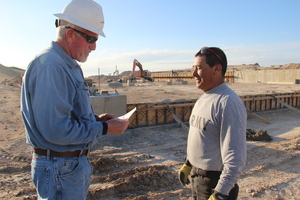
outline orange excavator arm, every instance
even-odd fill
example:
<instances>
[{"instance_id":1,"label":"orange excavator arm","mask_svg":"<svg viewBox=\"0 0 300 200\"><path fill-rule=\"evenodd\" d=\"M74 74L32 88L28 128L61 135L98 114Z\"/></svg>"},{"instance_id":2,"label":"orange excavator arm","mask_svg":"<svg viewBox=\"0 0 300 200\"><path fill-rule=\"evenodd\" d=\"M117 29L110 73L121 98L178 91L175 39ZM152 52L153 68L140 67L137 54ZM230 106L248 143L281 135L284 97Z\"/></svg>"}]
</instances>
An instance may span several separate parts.
<instances>
[{"instance_id":1,"label":"orange excavator arm","mask_svg":"<svg viewBox=\"0 0 300 200\"><path fill-rule=\"evenodd\" d=\"M138 66L140 70L141 77L143 77L143 72L144 74L143 69L141 63L135 59L134 58L133 65L132 74L132 78L134 78L135 70L136 66Z\"/></svg>"}]
</instances>

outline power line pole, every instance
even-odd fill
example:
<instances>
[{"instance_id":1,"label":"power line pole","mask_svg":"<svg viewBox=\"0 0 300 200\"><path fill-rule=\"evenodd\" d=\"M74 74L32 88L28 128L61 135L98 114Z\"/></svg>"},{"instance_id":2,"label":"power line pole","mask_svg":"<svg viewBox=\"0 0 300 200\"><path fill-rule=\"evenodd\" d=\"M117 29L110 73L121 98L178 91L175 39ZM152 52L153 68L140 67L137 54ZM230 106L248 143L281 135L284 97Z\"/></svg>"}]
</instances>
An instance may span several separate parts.
<instances>
[{"instance_id":1,"label":"power line pole","mask_svg":"<svg viewBox=\"0 0 300 200\"><path fill-rule=\"evenodd\" d=\"M99 84L98 82L99 86L98 87L99 91L98 91L100 94L100 68L98 68L98 78Z\"/></svg>"}]
</instances>

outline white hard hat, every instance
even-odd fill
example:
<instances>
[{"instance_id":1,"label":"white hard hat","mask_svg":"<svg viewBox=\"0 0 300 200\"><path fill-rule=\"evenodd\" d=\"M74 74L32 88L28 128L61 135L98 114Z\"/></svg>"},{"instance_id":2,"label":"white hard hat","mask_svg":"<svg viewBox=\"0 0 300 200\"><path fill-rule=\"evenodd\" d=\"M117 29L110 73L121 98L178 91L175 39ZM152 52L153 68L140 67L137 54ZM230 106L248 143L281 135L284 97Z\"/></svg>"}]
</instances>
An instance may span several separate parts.
<instances>
[{"instance_id":1,"label":"white hard hat","mask_svg":"<svg viewBox=\"0 0 300 200\"><path fill-rule=\"evenodd\" d=\"M105 35L103 31L104 23L104 18L102 8L101 6L92 0L73 0L68 4L67 4L62 13L54 14L54 16L58 17L58 18L66 21L90 31L105 37Z\"/></svg>"}]
</instances>

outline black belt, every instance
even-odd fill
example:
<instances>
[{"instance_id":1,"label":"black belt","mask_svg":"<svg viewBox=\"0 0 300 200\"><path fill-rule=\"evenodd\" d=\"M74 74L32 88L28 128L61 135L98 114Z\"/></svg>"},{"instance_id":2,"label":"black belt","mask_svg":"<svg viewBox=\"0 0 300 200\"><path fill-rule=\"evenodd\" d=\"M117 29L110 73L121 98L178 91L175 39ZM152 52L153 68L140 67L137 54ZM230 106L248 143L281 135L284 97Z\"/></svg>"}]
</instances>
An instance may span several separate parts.
<instances>
[{"instance_id":1,"label":"black belt","mask_svg":"<svg viewBox=\"0 0 300 200\"><path fill-rule=\"evenodd\" d=\"M48 156L53 157L77 157L85 155L88 155L90 151L90 149L86 149L82 151L79 150L73 151L59 152L51 150L48 151L50 151L50 155ZM47 151L48 150L44 149L35 148L34 151L35 154L42 156L47 156Z\"/></svg>"},{"instance_id":2,"label":"black belt","mask_svg":"<svg viewBox=\"0 0 300 200\"><path fill-rule=\"evenodd\" d=\"M207 177L211 177L220 176L222 172L223 171L208 171L198 168L194 167L194 169L192 170L195 174Z\"/></svg>"}]
</instances>

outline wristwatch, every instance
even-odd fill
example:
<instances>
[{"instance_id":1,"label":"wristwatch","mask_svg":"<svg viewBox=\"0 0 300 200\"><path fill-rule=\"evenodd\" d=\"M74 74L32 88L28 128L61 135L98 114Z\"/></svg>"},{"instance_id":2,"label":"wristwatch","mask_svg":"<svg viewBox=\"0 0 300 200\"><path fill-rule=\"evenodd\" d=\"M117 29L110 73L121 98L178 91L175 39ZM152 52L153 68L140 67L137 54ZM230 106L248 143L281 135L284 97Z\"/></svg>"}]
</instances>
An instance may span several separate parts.
<instances>
[{"instance_id":1,"label":"wristwatch","mask_svg":"<svg viewBox=\"0 0 300 200\"><path fill-rule=\"evenodd\" d=\"M218 200L227 200L228 196L220 193L216 191L214 191L213 196Z\"/></svg>"}]
</instances>

